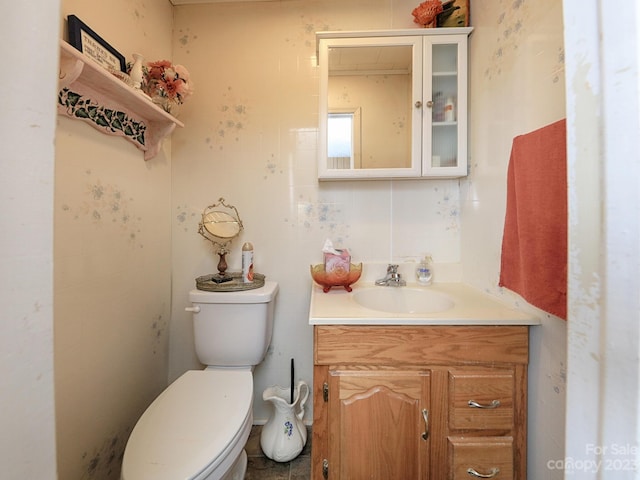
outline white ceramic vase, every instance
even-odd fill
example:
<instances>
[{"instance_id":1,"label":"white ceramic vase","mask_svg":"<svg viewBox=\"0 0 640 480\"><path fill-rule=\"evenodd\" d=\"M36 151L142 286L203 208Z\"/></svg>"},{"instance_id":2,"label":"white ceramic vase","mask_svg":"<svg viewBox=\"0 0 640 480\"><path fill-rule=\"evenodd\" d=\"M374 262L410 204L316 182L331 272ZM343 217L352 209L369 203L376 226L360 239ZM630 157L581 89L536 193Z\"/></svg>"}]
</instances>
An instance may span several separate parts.
<instances>
[{"instance_id":1,"label":"white ceramic vase","mask_svg":"<svg viewBox=\"0 0 640 480\"><path fill-rule=\"evenodd\" d=\"M309 394L309 386L303 381L299 381L295 389L295 396L291 404L291 389L278 386L268 387L263 393L263 400L273 404L274 409L268 421L263 427L260 441L261 447L265 455L271 459L280 462L286 462L298 456L306 444L307 436L307 430L303 422L304 406Z\"/></svg>"},{"instance_id":2,"label":"white ceramic vase","mask_svg":"<svg viewBox=\"0 0 640 480\"><path fill-rule=\"evenodd\" d=\"M129 74L132 87L139 90L141 88L143 77L143 68L144 58L141 54L134 53L132 56L134 60Z\"/></svg>"}]
</instances>

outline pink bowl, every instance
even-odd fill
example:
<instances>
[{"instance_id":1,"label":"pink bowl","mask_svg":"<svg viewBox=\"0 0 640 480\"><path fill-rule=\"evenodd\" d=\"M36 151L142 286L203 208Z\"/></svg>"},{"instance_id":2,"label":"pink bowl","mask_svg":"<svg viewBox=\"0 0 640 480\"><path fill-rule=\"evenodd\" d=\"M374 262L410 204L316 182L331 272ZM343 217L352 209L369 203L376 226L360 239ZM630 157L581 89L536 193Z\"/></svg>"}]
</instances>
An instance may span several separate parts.
<instances>
[{"instance_id":1,"label":"pink bowl","mask_svg":"<svg viewBox=\"0 0 640 480\"><path fill-rule=\"evenodd\" d=\"M351 263L349 271L342 270L334 271L329 273L325 272L325 268L324 264L311 265L310 269L312 278L318 284L323 287L323 291L326 293L333 287L344 287L348 292L352 291L351 285L358 281L362 272L362 263L356 264Z\"/></svg>"}]
</instances>

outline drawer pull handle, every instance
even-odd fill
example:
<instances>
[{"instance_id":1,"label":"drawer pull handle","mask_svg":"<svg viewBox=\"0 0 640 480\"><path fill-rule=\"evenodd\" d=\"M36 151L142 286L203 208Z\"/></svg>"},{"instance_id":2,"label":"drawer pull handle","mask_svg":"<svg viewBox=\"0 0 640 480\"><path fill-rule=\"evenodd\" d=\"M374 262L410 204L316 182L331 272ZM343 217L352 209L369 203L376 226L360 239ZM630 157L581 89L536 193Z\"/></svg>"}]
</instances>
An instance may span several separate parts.
<instances>
[{"instance_id":1,"label":"drawer pull handle","mask_svg":"<svg viewBox=\"0 0 640 480\"><path fill-rule=\"evenodd\" d=\"M500 472L500 469L496 467L493 467L488 474L483 474L478 472L474 469L473 468L469 468L467 469L467 473L472 476L479 478L493 478L497 476Z\"/></svg>"},{"instance_id":2,"label":"drawer pull handle","mask_svg":"<svg viewBox=\"0 0 640 480\"><path fill-rule=\"evenodd\" d=\"M422 409L422 414L425 425L425 432L422 433L422 438L423 440L427 440L429 433L428 413L428 409Z\"/></svg>"},{"instance_id":3,"label":"drawer pull handle","mask_svg":"<svg viewBox=\"0 0 640 480\"><path fill-rule=\"evenodd\" d=\"M484 409L494 409L500 406L501 402L498 400L494 400L489 404L481 404L473 400L469 400L468 402L468 406L470 407Z\"/></svg>"}]
</instances>

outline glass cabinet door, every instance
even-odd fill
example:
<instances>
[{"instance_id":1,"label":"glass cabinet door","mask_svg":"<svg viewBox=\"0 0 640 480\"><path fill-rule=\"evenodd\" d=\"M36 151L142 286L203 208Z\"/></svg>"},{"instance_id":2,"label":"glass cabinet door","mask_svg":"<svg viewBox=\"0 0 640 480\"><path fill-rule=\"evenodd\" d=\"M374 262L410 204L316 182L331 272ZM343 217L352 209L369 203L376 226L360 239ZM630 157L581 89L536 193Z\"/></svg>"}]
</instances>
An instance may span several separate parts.
<instances>
[{"instance_id":1,"label":"glass cabinet door","mask_svg":"<svg viewBox=\"0 0 640 480\"><path fill-rule=\"evenodd\" d=\"M466 70L467 60L466 42L458 37L444 36L425 37L424 52L425 73L423 77L423 88L426 104L423 119L423 176L462 176L467 174L466 142L467 134L466 112L467 108L467 74Z\"/></svg>"}]
</instances>

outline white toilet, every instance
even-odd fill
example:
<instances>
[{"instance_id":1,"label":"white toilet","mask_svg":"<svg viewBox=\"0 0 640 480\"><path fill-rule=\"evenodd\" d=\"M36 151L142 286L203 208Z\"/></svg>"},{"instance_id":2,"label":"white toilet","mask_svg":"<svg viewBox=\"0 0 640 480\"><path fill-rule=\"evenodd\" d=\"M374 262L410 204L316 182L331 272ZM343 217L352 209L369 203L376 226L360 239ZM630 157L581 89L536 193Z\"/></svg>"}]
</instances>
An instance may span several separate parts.
<instances>
[{"instance_id":1,"label":"white toilet","mask_svg":"<svg viewBox=\"0 0 640 480\"><path fill-rule=\"evenodd\" d=\"M243 480L246 471L247 459L244 448L252 426L253 368L263 360L271 339L273 324L274 300L279 289L276 282L266 281L264 286L256 289L232 292L213 292L192 290L189 295L193 310L195 347L199 361L208 366L203 370L187 371L158 396L141 417L134 428L125 449L121 480Z\"/></svg>"}]
</instances>

